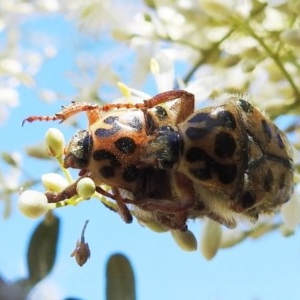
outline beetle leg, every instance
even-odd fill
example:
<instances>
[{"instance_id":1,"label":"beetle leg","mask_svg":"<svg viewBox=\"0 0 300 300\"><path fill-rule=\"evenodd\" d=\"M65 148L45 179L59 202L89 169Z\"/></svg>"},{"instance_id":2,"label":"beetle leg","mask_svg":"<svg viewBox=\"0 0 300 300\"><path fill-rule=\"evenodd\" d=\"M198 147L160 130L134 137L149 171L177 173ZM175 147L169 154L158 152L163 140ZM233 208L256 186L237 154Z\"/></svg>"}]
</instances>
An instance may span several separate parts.
<instances>
[{"instance_id":1,"label":"beetle leg","mask_svg":"<svg viewBox=\"0 0 300 300\"><path fill-rule=\"evenodd\" d=\"M161 93L151 98L146 100L145 99L143 103L112 103L103 105L101 108L102 111L108 111L112 109L118 109L123 108L128 109L132 108L141 109L148 109L160 104L164 103L180 98L184 101L185 108L191 112L195 111L194 110L194 95L186 91L182 90L173 90L171 91L166 91L168 92Z\"/></svg>"},{"instance_id":2,"label":"beetle leg","mask_svg":"<svg viewBox=\"0 0 300 300\"><path fill-rule=\"evenodd\" d=\"M45 192L45 194L48 200L48 203L56 203L64 200L69 199L77 194L77 193L76 189L78 181L83 177L81 177L73 183L67 187L61 192L58 193L54 192Z\"/></svg>"},{"instance_id":3,"label":"beetle leg","mask_svg":"<svg viewBox=\"0 0 300 300\"><path fill-rule=\"evenodd\" d=\"M114 187L112 189L113 194L110 193L106 191L99 186L97 186L96 189L96 191L106 197L108 197L116 201L117 206L118 208L118 212L122 219L127 223L131 223L132 221L132 216L128 208L125 203L123 198L120 193L118 188Z\"/></svg>"}]
</instances>

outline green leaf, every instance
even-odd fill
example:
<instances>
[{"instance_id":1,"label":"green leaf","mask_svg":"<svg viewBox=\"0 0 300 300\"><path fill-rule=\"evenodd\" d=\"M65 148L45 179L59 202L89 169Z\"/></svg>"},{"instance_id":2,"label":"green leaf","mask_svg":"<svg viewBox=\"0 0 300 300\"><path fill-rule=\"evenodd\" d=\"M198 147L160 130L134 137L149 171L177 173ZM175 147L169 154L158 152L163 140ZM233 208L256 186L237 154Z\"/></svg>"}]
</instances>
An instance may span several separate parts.
<instances>
[{"instance_id":1,"label":"green leaf","mask_svg":"<svg viewBox=\"0 0 300 300\"><path fill-rule=\"evenodd\" d=\"M113 254L109 259L107 263L106 270L106 300L136 300L135 287L135 280L133 270L130 262L124 255L120 254Z\"/></svg>"},{"instance_id":2,"label":"green leaf","mask_svg":"<svg viewBox=\"0 0 300 300\"><path fill-rule=\"evenodd\" d=\"M27 257L27 261L29 273L29 278L33 284L37 283L50 273L53 267L56 255L59 230L59 219L55 216L50 212L46 214L45 219L38 225L33 234L30 241L28 249Z\"/></svg>"}]
</instances>

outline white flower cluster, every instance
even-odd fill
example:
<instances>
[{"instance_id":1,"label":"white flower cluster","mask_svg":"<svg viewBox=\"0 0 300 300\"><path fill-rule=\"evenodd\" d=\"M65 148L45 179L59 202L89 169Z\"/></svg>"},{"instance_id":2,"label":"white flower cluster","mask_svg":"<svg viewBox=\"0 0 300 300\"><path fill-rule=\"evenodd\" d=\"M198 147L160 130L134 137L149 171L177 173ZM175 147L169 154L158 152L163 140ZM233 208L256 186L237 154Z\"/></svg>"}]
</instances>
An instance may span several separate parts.
<instances>
[{"instance_id":1,"label":"white flower cluster","mask_svg":"<svg viewBox=\"0 0 300 300\"><path fill-rule=\"evenodd\" d=\"M47 150L50 156L56 158L66 177L56 173L49 173L42 175L41 181L46 191L53 193L59 193L69 186L73 181L69 173L62 165L62 158L64 151L65 143L63 134L57 129L51 128L46 132L45 139ZM47 194L33 190L24 190L19 197L18 206L21 212L26 216L32 218L37 218L46 213L49 209L53 209L57 207L56 203L49 203L47 196ZM68 203L74 205L83 200L88 199L95 193L95 184L91 178L81 178L76 185L76 190L77 194L73 202ZM57 206L61 206L61 203Z\"/></svg>"}]
</instances>

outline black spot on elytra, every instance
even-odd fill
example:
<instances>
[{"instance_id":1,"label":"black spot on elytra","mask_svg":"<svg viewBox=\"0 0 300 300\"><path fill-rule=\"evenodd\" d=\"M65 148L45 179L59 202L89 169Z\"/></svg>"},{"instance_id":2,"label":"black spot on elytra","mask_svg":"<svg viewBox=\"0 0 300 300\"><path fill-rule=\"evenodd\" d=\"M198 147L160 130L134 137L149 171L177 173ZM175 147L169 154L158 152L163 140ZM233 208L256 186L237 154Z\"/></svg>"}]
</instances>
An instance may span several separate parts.
<instances>
[{"instance_id":1,"label":"black spot on elytra","mask_svg":"<svg viewBox=\"0 0 300 300\"><path fill-rule=\"evenodd\" d=\"M104 166L100 168L99 171L101 175L105 178L115 177L113 176L115 176L115 172L113 167L111 166Z\"/></svg>"},{"instance_id":2,"label":"black spot on elytra","mask_svg":"<svg viewBox=\"0 0 300 300\"><path fill-rule=\"evenodd\" d=\"M208 113L206 113L201 112L194 114L188 121L188 122L193 123L197 123L206 122L207 119L210 118Z\"/></svg>"},{"instance_id":3,"label":"black spot on elytra","mask_svg":"<svg viewBox=\"0 0 300 300\"><path fill-rule=\"evenodd\" d=\"M156 115L160 121L164 120L166 119L168 115L166 109L161 106L157 106L155 107Z\"/></svg>"},{"instance_id":4,"label":"black spot on elytra","mask_svg":"<svg viewBox=\"0 0 300 300\"><path fill-rule=\"evenodd\" d=\"M146 131L148 135L152 135L155 129L155 124L151 115L149 114L145 114L145 115Z\"/></svg>"},{"instance_id":5,"label":"black spot on elytra","mask_svg":"<svg viewBox=\"0 0 300 300\"><path fill-rule=\"evenodd\" d=\"M200 180L208 180L212 178L213 174L217 174L219 181L224 184L228 184L232 183L235 179L237 174L237 164L221 164L217 162L210 156L204 151L196 147L191 147L186 153L185 158L189 163L204 162L203 167L196 167L194 166L189 169L190 173L196 178Z\"/></svg>"},{"instance_id":6,"label":"black spot on elytra","mask_svg":"<svg viewBox=\"0 0 300 300\"><path fill-rule=\"evenodd\" d=\"M216 167L216 171L218 175L218 177L221 183L225 184L229 184L233 182L235 180L237 173L237 165L235 164L231 164L227 165L217 164Z\"/></svg>"},{"instance_id":7,"label":"black spot on elytra","mask_svg":"<svg viewBox=\"0 0 300 300\"><path fill-rule=\"evenodd\" d=\"M118 139L117 139L114 143L117 149L123 153L126 154L131 154L135 151L136 147L136 145L133 139L129 137L122 137Z\"/></svg>"},{"instance_id":8,"label":"black spot on elytra","mask_svg":"<svg viewBox=\"0 0 300 300\"><path fill-rule=\"evenodd\" d=\"M100 161L103 160L108 160L110 161L110 165L114 167L120 166L121 164L119 160L114 154L109 151L102 149L101 149L93 152L93 156L94 160Z\"/></svg>"},{"instance_id":9,"label":"black spot on elytra","mask_svg":"<svg viewBox=\"0 0 300 300\"><path fill-rule=\"evenodd\" d=\"M253 110L253 109L252 105L248 102L242 99L239 99L238 102L239 106L241 107L243 111L247 113L251 113Z\"/></svg>"},{"instance_id":10,"label":"black spot on elytra","mask_svg":"<svg viewBox=\"0 0 300 300\"><path fill-rule=\"evenodd\" d=\"M93 146L93 140L91 135L89 134L87 134L82 141L82 146L84 151L89 153Z\"/></svg>"},{"instance_id":11,"label":"black spot on elytra","mask_svg":"<svg viewBox=\"0 0 300 300\"><path fill-rule=\"evenodd\" d=\"M186 153L185 158L188 161L186 162L192 163L198 161L204 161L209 157L204 151L199 148L195 147L190 147Z\"/></svg>"},{"instance_id":12,"label":"black spot on elytra","mask_svg":"<svg viewBox=\"0 0 300 300\"><path fill-rule=\"evenodd\" d=\"M285 146L280 133L278 131L277 134L277 141L279 148L284 149Z\"/></svg>"},{"instance_id":13,"label":"black spot on elytra","mask_svg":"<svg viewBox=\"0 0 300 300\"><path fill-rule=\"evenodd\" d=\"M153 153L159 164L159 168L166 169L171 169L174 163L178 161L180 153L182 152L183 146L183 142L179 133L169 126L160 126L156 138L151 144L160 146L158 147L154 146L153 149L157 148Z\"/></svg>"},{"instance_id":14,"label":"black spot on elytra","mask_svg":"<svg viewBox=\"0 0 300 300\"><path fill-rule=\"evenodd\" d=\"M200 180L204 180L203 181L207 180L212 179L212 175L209 169L203 168L191 168L190 171L191 174L196 178Z\"/></svg>"},{"instance_id":15,"label":"black spot on elytra","mask_svg":"<svg viewBox=\"0 0 300 300\"><path fill-rule=\"evenodd\" d=\"M139 171L135 165L130 165L125 168L123 173L122 176L124 180L124 181L128 182L132 182L132 181L136 180L139 174Z\"/></svg>"},{"instance_id":16,"label":"black spot on elytra","mask_svg":"<svg viewBox=\"0 0 300 300\"><path fill-rule=\"evenodd\" d=\"M210 131L210 130L206 128L188 127L186 131L186 135L188 138L192 140L196 140L204 138Z\"/></svg>"},{"instance_id":17,"label":"black spot on elytra","mask_svg":"<svg viewBox=\"0 0 300 300\"><path fill-rule=\"evenodd\" d=\"M139 117L135 116L132 118L133 119L129 121L128 125L134 129L135 131L139 131L142 130L143 126L141 121Z\"/></svg>"},{"instance_id":18,"label":"black spot on elytra","mask_svg":"<svg viewBox=\"0 0 300 300\"><path fill-rule=\"evenodd\" d=\"M236 149L236 143L233 137L229 133L223 132L221 132L216 135L214 147L214 151L217 156L221 158L227 158L232 157Z\"/></svg>"},{"instance_id":19,"label":"black spot on elytra","mask_svg":"<svg viewBox=\"0 0 300 300\"><path fill-rule=\"evenodd\" d=\"M256 201L255 195L250 191L246 191L242 194L241 199L242 205L244 209L247 209L251 207L255 204L255 199Z\"/></svg>"},{"instance_id":20,"label":"black spot on elytra","mask_svg":"<svg viewBox=\"0 0 300 300\"><path fill-rule=\"evenodd\" d=\"M97 137L104 138L111 136L118 132L121 128L116 122L119 118L116 116L110 116L103 120L104 123L108 124L113 125L112 128L108 129L104 128L99 128L95 130L95 134Z\"/></svg>"},{"instance_id":21,"label":"black spot on elytra","mask_svg":"<svg viewBox=\"0 0 300 300\"><path fill-rule=\"evenodd\" d=\"M236 121L234 116L231 112L224 110L222 111L220 111L217 115L217 119L211 119L213 120L212 124L213 126L217 126L224 127L230 129L235 129L236 127ZM208 126L210 125L208 124L207 124Z\"/></svg>"},{"instance_id":22,"label":"black spot on elytra","mask_svg":"<svg viewBox=\"0 0 300 300\"><path fill-rule=\"evenodd\" d=\"M213 131L217 127L225 128L233 130L236 129L236 121L234 116L230 111L222 110L217 113L217 115L212 117L210 113L205 113L203 112L197 113L191 117L188 121L190 123L198 123L200 127L189 126L185 132L187 137L192 140L199 140L205 138L205 136Z\"/></svg>"},{"instance_id":23,"label":"black spot on elytra","mask_svg":"<svg viewBox=\"0 0 300 300\"><path fill-rule=\"evenodd\" d=\"M264 179L263 185L264 189L266 192L270 192L273 184L274 179L272 171L269 168L267 172L267 173Z\"/></svg>"},{"instance_id":24,"label":"black spot on elytra","mask_svg":"<svg viewBox=\"0 0 300 300\"><path fill-rule=\"evenodd\" d=\"M263 130L265 134L268 138L269 141L272 137L272 131L267 121L263 119L262 121L261 119L261 123Z\"/></svg>"},{"instance_id":25,"label":"black spot on elytra","mask_svg":"<svg viewBox=\"0 0 300 300\"><path fill-rule=\"evenodd\" d=\"M230 129L235 129L236 127L236 121L234 116L231 112L224 110L222 110L218 112L216 116L211 117L211 114L202 112L197 113L191 117L188 121L190 123L201 123L203 122L205 127L209 130L213 129L215 127L224 127Z\"/></svg>"},{"instance_id":26,"label":"black spot on elytra","mask_svg":"<svg viewBox=\"0 0 300 300\"><path fill-rule=\"evenodd\" d=\"M283 172L281 175L280 173L279 180L279 188L280 190L284 188L285 186L285 175Z\"/></svg>"}]
</instances>

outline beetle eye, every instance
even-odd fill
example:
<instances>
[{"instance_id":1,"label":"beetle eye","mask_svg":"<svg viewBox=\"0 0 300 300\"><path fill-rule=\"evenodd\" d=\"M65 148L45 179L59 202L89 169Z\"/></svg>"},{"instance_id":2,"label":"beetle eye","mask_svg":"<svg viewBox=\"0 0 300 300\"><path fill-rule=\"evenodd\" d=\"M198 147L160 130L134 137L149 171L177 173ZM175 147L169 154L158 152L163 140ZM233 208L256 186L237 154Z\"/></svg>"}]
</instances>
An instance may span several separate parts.
<instances>
[{"instance_id":1,"label":"beetle eye","mask_svg":"<svg viewBox=\"0 0 300 300\"><path fill-rule=\"evenodd\" d=\"M65 151L64 166L64 167L68 168L68 167L81 169L87 166L89 162L89 159L93 143L92 137L91 136L88 131L84 130L80 130L71 140Z\"/></svg>"}]
</instances>

